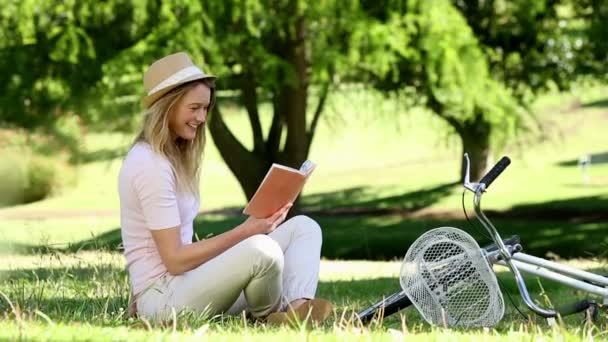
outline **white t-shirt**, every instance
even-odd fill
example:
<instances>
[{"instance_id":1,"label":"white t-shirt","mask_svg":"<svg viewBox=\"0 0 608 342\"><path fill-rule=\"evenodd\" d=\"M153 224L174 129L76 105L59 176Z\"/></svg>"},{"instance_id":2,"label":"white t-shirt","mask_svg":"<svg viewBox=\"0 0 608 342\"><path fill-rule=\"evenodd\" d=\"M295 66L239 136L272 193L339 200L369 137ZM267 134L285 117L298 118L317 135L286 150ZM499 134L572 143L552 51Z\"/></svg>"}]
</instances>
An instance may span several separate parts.
<instances>
[{"instance_id":1,"label":"white t-shirt","mask_svg":"<svg viewBox=\"0 0 608 342\"><path fill-rule=\"evenodd\" d=\"M166 158L154 152L148 144L140 142L134 145L125 158L119 174L118 183L121 217L121 231L125 257L133 291L135 295L146 289L152 282L167 272L166 268L161 259L150 231L170 228L179 227L182 243L187 244L192 243L193 229L193 221L197 214L200 204L198 198L191 194L177 192L175 173L170 163Z\"/></svg>"}]
</instances>

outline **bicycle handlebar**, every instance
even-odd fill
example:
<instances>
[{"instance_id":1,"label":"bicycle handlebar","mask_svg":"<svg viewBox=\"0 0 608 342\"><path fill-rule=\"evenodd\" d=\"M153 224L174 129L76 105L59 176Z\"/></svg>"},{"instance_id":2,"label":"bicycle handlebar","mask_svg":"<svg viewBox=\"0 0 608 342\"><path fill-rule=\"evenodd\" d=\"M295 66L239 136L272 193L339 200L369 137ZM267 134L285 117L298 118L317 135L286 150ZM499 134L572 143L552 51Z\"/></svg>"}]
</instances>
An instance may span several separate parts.
<instances>
[{"instance_id":1,"label":"bicycle handlebar","mask_svg":"<svg viewBox=\"0 0 608 342\"><path fill-rule=\"evenodd\" d=\"M581 312L586 310L592 306L596 304L594 303L596 302L585 299L580 301L579 301L572 303L571 303L557 307L556 311L563 317L569 315Z\"/></svg>"},{"instance_id":2,"label":"bicycle handlebar","mask_svg":"<svg viewBox=\"0 0 608 342\"><path fill-rule=\"evenodd\" d=\"M479 181L479 183L483 183L485 185L485 189L487 189L490 185L506 168L511 162L511 161L507 156L503 156L499 162Z\"/></svg>"}]
</instances>

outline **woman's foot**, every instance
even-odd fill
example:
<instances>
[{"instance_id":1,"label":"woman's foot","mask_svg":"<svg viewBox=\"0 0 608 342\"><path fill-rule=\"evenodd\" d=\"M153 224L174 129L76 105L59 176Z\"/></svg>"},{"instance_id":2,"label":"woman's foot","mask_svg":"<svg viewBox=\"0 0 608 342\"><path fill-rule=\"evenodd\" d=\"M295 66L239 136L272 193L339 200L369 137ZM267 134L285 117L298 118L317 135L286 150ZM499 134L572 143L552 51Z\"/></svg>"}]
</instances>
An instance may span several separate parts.
<instances>
[{"instance_id":1,"label":"woman's foot","mask_svg":"<svg viewBox=\"0 0 608 342\"><path fill-rule=\"evenodd\" d=\"M266 320L268 324L275 325L294 324L305 321L314 324L318 324L326 320L334 309L332 303L324 299L317 298L304 301L302 304L294 308L290 308L283 312L279 312L271 313Z\"/></svg>"}]
</instances>

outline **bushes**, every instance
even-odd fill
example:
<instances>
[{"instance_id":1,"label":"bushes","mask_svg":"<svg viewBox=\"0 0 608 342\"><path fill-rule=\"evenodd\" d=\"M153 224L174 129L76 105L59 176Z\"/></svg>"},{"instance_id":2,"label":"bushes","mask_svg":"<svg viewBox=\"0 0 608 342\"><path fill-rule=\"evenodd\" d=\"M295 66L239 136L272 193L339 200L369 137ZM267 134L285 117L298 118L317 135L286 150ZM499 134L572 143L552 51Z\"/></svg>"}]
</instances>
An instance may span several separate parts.
<instances>
[{"instance_id":1,"label":"bushes","mask_svg":"<svg viewBox=\"0 0 608 342\"><path fill-rule=\"evenodd\" d=\"M73 167L68 163L73 155L71 151L61 152L53 151L52 147L61 145L55 137L39 134L28 134L22 130L16 130L0 129L0 207L33 202L43 199L58 191L73 181L74 177Z\"/></svg>"},{"instance_id":2,"label":"bushes","mask_svg":"<svg viewBox=\"0 0 608 342\"><path fill-rule=\"evenodd\" d=\"M23 203L23 193L26 183L24 175L25 175L25 164L17 158L17 154L9 154L4 151L4 152L0 154L0 207L19 203Z\"/></svg>"},{"instance_id":3,"label":"bushes","mask_svg":"<svg viewBox=\"0 0 608 342\"><path fill-rule=\"evenodd\" d=\"M63 178L63 175L71 175L72 171L68 165L60 160L53 158L30 153L29 155L23 151L11 150L3 150L0 154L0 207L33 202L43 199L58 191L66 185L66 180L72 177Z\"/></svg>"},{"instance_id":4,"label":"bushes","mask_svg":"<svg viewBox=\"0 0 608 342\"><path fill-rule=\"evenodd\" d=\"M26 166L25 178L26 180L24 188L23 201L27 203L43 199L52 193L53 189L59 189L60 185L58 181L58 167L51 158L34 155L29 158L29 162Z\"/></svg>"}]
</instances>

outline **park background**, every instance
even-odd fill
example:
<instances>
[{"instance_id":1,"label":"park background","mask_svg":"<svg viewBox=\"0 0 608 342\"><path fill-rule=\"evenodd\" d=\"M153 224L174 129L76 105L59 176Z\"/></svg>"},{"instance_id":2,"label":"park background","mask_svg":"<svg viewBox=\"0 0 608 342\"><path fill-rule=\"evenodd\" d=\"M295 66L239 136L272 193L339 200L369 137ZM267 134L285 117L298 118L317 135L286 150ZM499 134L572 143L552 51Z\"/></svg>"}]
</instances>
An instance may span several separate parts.
<instances>
[{"instance_id":1,"label":"park background","mask_svg":"<svg viewBox=\"0 0 608 342\"><path fill-rule=\"evenodd\" d=\"M526 252L604 273L607 243L608 159L606 131L608 127L608 24L608 3L600 0L430 1L178 1L22 1L2 0L0 8L0 231L0 336L9 339L103 339L102 333L121 339L310 339L333 340L410 338L437 339L470 339L601 338L606 328L605 313L595 327L581 327L574 317L556 331L537 318L522 318L509 300L502 325L489 331L452 332L425 326L413 307L404 311L405 323L397 316L366 329L337 316L328 326L304 332L254 326L247 330L238 318L179 317L175 326L154 325L147 331L144 323L125 316L129 285L120 251L119 207L116 180L121 163L141 123L142 74L151 62L171 52L186 51L205 71L218 75L218 103L207 123L207 144L202 167L201 212L195 222L196 240L230 229L245 219L240 213L273 161L296 167L308 158L319 164L293 212L307 214L322 224L324 239L319 295L335 300L340 314L357 311L398 288L399 261L419 234L436 227L453 226L466 230L483 245L489 242L478 226L467 223L462 208L462 155L465 150L473 158L472 177L475 181L504 154L511 157L513 163L492 185L482 204L503 235L520 234ZM578 293L547 282L540 286L529 278L535 300L567 301ZM515 305L522 306L508 274L500 273L505 292L513 294ZM464 201L472 215L470 193Z\"/></svg>"}]
</instances>

